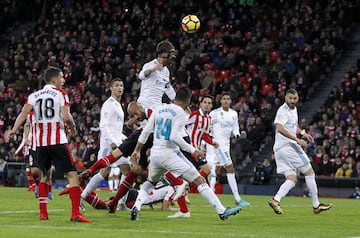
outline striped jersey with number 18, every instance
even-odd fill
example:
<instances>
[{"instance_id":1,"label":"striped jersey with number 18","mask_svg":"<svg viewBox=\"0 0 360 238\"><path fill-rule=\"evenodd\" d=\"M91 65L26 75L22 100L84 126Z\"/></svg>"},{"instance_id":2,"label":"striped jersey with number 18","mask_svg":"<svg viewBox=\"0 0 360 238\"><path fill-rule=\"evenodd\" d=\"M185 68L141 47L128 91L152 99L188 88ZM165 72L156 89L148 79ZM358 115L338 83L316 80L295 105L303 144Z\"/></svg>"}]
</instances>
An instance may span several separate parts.
<instances>
[{"instance_id":1,"label":"striped jersey with number 18","mask_svg":"<svg viewBox=\"0 0 360 238\"><path fill-rule=\"evenodd\" d=\"M36 143L37 147L50 146L48 145L64 144L68 142L66 136L64 128L64 122L61 113L61 106L69 106L69 100L67 95L65 91L57 88L52 85L45 85L43 89L40 90L29 95L27 103L32 105L34 113L34 118L36 129Z\"/></svg>"}]
</instances>

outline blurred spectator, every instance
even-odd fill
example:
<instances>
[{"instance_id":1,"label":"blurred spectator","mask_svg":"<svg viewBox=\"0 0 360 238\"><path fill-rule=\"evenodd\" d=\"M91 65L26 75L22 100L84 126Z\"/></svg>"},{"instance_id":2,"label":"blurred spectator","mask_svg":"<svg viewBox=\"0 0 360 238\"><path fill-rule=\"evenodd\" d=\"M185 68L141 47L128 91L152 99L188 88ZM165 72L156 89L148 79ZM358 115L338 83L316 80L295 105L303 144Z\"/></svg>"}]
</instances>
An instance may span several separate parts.
<instances>
[{"instance_id":1,"label":"blurred spectator","mask_svg":"<svg viewBox=\"0 0 360 238\"><path fill-rule=\"evenodd\" d=\"M360 179L360 161L358 162L357 162L354 169L353 170L353 176L355 177L359 177Z\"/></svg>"},{"instance_id":2,"label":"blurred spectator","mask_svg":"<svg viewBox=\"0 0 360 238\"><path fill-rule=\"evenodd\" d=\"M324 154L322 157L321 161L318 165L319 169L318 175L327 176L334 176L336 171L335 170L332 162L331 162L328 154Z\"/></svg>"},{"instance_id":3,"label":"blurred spectator","mask_svg":"<svg viewBox=\"0 0 360 238\"><path fill-rule=\"evenodd\" d=\"M7 167L7 162L2 158L0 158L0 186L5 186L6 184L8 170Z\"/></svg>"},{"instance_id":4,"label":"blurred spectator","mask_svg":"<svg viewBox=\"0 0 360 238\"><path fill-rule=\"evenodd\" d=\"M167 8L167 4L155 4L151 1L132 1L126 3L128 10L125 14L122 0L108 1L108 7L100 1L87 1L85 5L77 1L62 1L58 4L41 5L47 1L1 1L0 6L0 32L14 24L17 19L31 19L37 23L34 27L23 32L20 38L10 37L9 47L0 60L0 106L5 115L4 128L13 123L7 111L10 106L16 118L16 103L22 105L27 97L16 92L28 93L41 87L43 70L50 65L57 65L63 69L73 110L78 114L77 127L83 121L79 135L85 140L89 134L94 120L99 120L96 105L101 105L108 90L107 82L115 76L120 76L126 83L126 101L137 98L140 85L137 74L143 63L151 59L155 42L165 39L178 39L178 56L170 74L179 78L172 83L187 83L195 92L206 89L216 98L224 91L232 91L234 107L246 95L241 107L237 109L242 129L247 130L250 140L264 137L246 123L253 123L255 118L261 117L266 126L265 137L271 134L271 127L265 118L270 116L282 103L285 90L291 85L297 88L304 100L312 84L320 79L320 74L328 73L345 47L346 34L352 25L357 24L351 10L345 18L339 14L334 14L329 1L313 1L298 9L295 0L281 4L273 1L263 1L255 2L245 7L237 1L193 1L192 8L200 10L196 13L203 23L198 33L190 36L183 32L174 19L180 19L186 13L186 9L181 1L170 1L173 8ZM337 99L342 104L349 99L356 101L360 94L355 91L358 84L353 79L358 69L355 67L350 69L344 81L344 89L335 89L325 108ZM339 139L340 132L331 136L322 128L328 124L322 119L323 110L316 120L319 124L319 146L324 139L328 139L330 144ZM344 9L355 8L349 0L336 2L336 10L340 12ZM334 126L341 129L342 134L347 134L348 122L344 119L344 125L338 125L339 121L334 120ZM350 115L356 108L346 105L345 117L354 120ZM266 101L270 104L267 116L263 116ZM353 135L357 128L353 124L348 133ZM263 94L265 84L270 91ZM170 20L160 19L168 14ZM214 108L220 106L215 100ZM42 7L46 13L42 14Z\"/></svg>"},{"instance_id":5,"label":"blurred spectator","mask_svg":"<svg viewBox=\"0 0 360 238\"><path fill-rule=\"evenodd\" d=\"M347 163L342 163L342 166L336 170L335 177L351 177L353 172L352 168L350 167L349 167Z\"/></svg>"},{"instance_id":6,"label":"blurred spectator","mask_svg":"<svg viewBox=\"0 0 360 238\"><path fill-rule=\"evenodd\" d=\"M27 92L30 86L30 84L29 80L25 79L25 78L21 73L16 81L15 80L14 88L17 93L23 93Z\"/></svg>"},{"instance_id":7,"label":"blurred spectator","mask_svg":"<svg viewBox=\"0 0 360 238\"><path fill-rule=\"evenodd\" d=\"M356 199L360 199L360 187L359 186L355 186L354 193L350 195L350 198Z\"/></svg>"},{"instance_id":8,"label":"blurred spectator","mask_svg":"<svg viewBox=\"0 0 360 238\"><path fill-rule=\"evenodd\" d=\"M324 153L324 148L321 146L319 146L315 148L315 157L314 159L317 164L320 164L321 161Z\"/></svg>"},{"instance_id":9,"label":"blurred spectator","mask_svg":"<svg viewBox=\"0 0 360 238\"><path fill-rule=\"evenodd\" d=\"M265 173L262 167L262 163L261 162L257 162L254 168L254 177L253 184L258 185L260 185L264 183L265 179Z\"/></svg>"}]
</instances>

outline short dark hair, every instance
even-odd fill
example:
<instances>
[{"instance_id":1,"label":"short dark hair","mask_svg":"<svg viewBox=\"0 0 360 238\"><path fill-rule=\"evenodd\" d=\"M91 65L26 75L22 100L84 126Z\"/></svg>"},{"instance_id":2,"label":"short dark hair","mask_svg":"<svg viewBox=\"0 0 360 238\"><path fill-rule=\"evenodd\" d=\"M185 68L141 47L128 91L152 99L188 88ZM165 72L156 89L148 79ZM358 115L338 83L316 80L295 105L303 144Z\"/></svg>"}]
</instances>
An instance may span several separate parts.
<instances>
[{"instance_id":1,"label":"short dark hair","mask_svg":"<svg viewBox=\"0 0 360 238\"><path fill-rule=\"evenodd\" d=\"M228 92L223 92L220 98L221 100L224 96L228 96L231 97L230 93Z\"/></svg>"},{"instance_id":2,"label":"short dark hair","mask_svg":"<svg viewBox=\"0 0 360 238\"><path fill-rule=\"evenodd\" d=\"M113 78L110 83L111 87L114 83L114 82L118 81L123 82L123 80L121 78L117 77L115 78Z\"/></svg>"},{"instance_id":3,"label":"short dark hair","mask_svg":"<svg viewBox=\"0 0 360 238\"><path fill-rule=\"evenodd\" d=\"M297 93L296 89L292 88L291 88L286 91L286 95L289 94L293 94L293 95L297 94Z\"/></svg>"},{"instance_id":4,"label":"short dark hair","mask_svg":"<svg viewBox=\"0 0 360 238\"><path fill-rule=\"evenodd\" d=\"M205 95L201 97L200 102L202 103L206 97L207 98L208 98L213 102L214 99L213 98L211 95Z\"/></svg>"},{"instance_id":5,"label":"short dark hair","mask_svg":"<svg viewBox=\"0 0 360 238\"><path fill-rule=\"evenodd\" d=\"M56 77L63 72L61 70L60 68L51 66L52 67L47 68L45 71L44 75L44 79L45 83L49 83L53 77Z\"/></svg>"},{"instance_id":6,"label":"short dark hair","mask_svg":"<svg viewBox=\"0 0 360 238\"><path fill-rule=\"evenodd\" d=\"M175 100L181 101L183 102L191 98L192 96L192 94L189 88L187 87L182 87L178 89L176 93Z\"/></svg>"},{"instance_id":7,"label":"short dark hair","mask_svg":"<svg viewBox=\"0 0 360 238\"><path fill-rule=\"evenodd\" d=\"M169 41L168 40L164 40L160 42L159 42L156 47L156 51L157 55L159 55L163 53L167 53L171 51L170 50L174 49L174 48L173 44Z\"/></svg>"}]
</instances>

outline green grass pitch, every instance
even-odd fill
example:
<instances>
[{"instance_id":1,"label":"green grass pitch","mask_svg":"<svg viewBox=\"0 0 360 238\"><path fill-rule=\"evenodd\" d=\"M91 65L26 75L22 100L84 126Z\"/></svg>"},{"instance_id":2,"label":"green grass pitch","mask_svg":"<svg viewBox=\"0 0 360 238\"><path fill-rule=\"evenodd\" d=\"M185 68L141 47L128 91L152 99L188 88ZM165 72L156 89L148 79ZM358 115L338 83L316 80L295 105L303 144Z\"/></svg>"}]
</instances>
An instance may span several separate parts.
<instances>
[{"instance_id":1,"label":"green grass pitch","mask_svg":"<svg viewBox=\"0 0 360 238\"><path fill-rule=\"evenodd\" d=\"M360 200L327 198L321 198L321 202L331 202L335 206L330 210L317 215L313 214L310 198L294 197L287 197L282 200L283 215L276 215L267 204L269 196L254 196L246 195L242 197L251 203L250 207L243 208L241 212L225 221L220 220L213 208L197 194L189 194L191 218L187 219L170 219L166 217L174 213L161 211L157 204L152 211L148 206L144 206L141 212L139 221L130 221L130 211L118 211L115 215L103 210L94 210L87 204L83 214L94 221L90 224L70 222L70 202L68 196L57 196L59 190L53 189L54 200L50 200L48 205L50 221L39 221L38 202L33 193L27 192L25 188L16 188L0 187L0 236L8 238L17 237L87 237L124 237L128 238L143 237L189 238L198 237L210 238L227 237L249 237L260 238L291 237L295 238L302 237L322 237L326 238L339 237L360 237ZM218 195L225 206L234 206L234 200L232 195ZM98 191L103 200L109 196L109 191Z\"/></svg>"}]
</instances>

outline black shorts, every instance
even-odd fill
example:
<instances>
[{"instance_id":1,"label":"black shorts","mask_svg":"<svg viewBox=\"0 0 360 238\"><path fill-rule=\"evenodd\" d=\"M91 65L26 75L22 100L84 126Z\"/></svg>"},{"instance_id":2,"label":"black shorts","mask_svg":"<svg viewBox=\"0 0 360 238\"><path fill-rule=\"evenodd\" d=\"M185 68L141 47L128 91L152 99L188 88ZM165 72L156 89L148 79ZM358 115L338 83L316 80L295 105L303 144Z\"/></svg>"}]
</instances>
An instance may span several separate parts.
<instances>
[{"instance_id":1,"label":"black shorts","mask_svg":"<svg viewBox=\"0 0 360 238\"><path fill-rule=\"evenodd\" d=\"M60 144L58 145L54 145L41 147L37 147L37 155L39 163L39 167L43 173L45 173L50 169L52 165L54 165L56 170L61 173L66 173L72 171L77 171L74 159L73 158L70 147L66 144Z\"/></svg>"},{"instance_id":2,"label":"black shorts","mask_svg":"<svg viewBox=\"0 0 360 238\"><path fill-rule=\"evenodd\" d=\"M195 158L188 152L181 150L181 151L188 160L194 165L197 170L200 170L200 166L207 164L207 163L206 159L199 159Z\"/></svg>"},{"instance_id":3,"label":"black shorts","mask_svg":"<svg viewBox=\"0 0 360 238\"><path fill-rule=\"evenodd\" d=\"M191 153L181 150L181 151L188 160L195 166L197 170L200 170L200 166L207 164L207 161L204 159L201 160L201 159L194 158L191 154ZM191 144L189 136L187 136L185 137L182 138L188 143Z\"/></svg>"},{"instance_id":4,"label":"black shorts","mask_svg":"<svg viewBox=\"0 0 360 238\"><path fill-rule=\"evenodd\" d=\"M122 144L118 146L119 150L122 152L123 156L127 157L131 155L133 152L136 146L137 142L142 130L138 129L140 130L136 130L132 133L129 136ZM153 143L153 138L152 134L151 134L141 150L141 155L140 159L139 164L144 170L147 168L148 164L147 155L146 156L147 150L151 148Z\"/></svg>"},{"instance_id":5,"label":"black shorts","mask_svg":"<svg viewBox=\"0 0 360 238\"><path fill-rule=\"evenodd\" d=\"M37 154L37 152L33 150L29 150L29 154L26 156L25 157L25 163L30 167L34 167L39 168L39 164Z\"/></svg>"}]
</instances>

